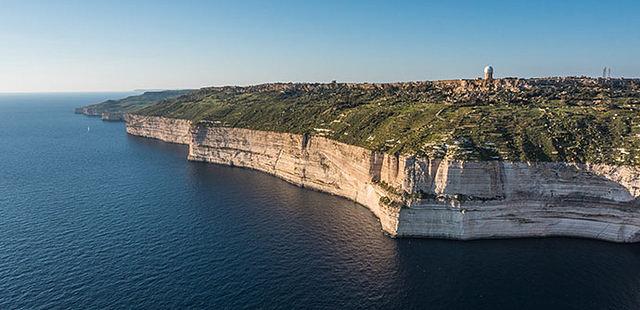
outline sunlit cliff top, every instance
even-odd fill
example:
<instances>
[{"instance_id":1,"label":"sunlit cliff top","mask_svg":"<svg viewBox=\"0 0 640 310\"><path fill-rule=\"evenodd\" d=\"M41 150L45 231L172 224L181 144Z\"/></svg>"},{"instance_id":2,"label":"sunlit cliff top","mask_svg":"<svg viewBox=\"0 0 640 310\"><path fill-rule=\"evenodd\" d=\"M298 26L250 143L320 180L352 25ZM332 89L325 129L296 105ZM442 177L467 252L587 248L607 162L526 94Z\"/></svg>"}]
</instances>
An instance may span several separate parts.
<instances>
[{"instance_id":1,"label":"sunlit cliff top","mask_svg":"<svg viewBox=\"0 0 640 310\"><path fill-rule=\"evenodd\" d=\"M387 83L274 83L243 87L233 86L204 88L135 112L139 114L189 119L207 126L226 126L297 133L308 133L376 150L438 158L443 157L474 160L560 161L640 165L640 79L610 79L578 77L524 79L510 78L490 80L452 80Z\"/></svg>"}]
</instances>

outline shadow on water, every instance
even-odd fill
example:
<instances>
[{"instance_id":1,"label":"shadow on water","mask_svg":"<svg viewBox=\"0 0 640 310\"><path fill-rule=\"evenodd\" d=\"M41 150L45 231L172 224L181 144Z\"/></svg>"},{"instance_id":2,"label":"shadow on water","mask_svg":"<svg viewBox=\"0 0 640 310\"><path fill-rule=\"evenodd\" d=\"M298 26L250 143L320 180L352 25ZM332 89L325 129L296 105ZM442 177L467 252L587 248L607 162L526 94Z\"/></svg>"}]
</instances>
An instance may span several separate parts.
<instances>
[{"instance_id":1,"label":"shadow on water","mask_svg":"<svg viewBox=\"0 0 640 310\"><path fill-rule=\"evenodd\" d=\"M163 154L179 157L186 160L188 149L189 148L185 145L170 143L163 142L159 140L130 135L126 134L127 143L134 147L142 147L150 151L155 152L160 152Z\"/></svg>"},{"instance_id":2,"label":"shadow on water","mask_svg":"<svg viewBox=\"0 0 640 310\"><path fill-rule=\"evenodd\" d=\"M635 309L640 301L640 244L617 244L600 241L581 239L547 238L543 239L526 239L459 241L412 239L397 240L398 255L406 289L405 294L409 304L416 304L427 297L437 304L448 304L450 299L457 300L460 307L478 309L609 309Z\"/></svg>"}]
</instances>

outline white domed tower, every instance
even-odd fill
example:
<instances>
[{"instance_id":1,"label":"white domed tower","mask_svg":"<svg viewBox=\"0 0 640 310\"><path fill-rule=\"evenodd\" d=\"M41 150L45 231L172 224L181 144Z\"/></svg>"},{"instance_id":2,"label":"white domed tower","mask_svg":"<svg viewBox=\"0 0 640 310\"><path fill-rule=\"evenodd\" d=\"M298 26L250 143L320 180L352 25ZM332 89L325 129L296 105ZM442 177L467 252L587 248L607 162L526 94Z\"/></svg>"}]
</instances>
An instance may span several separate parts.
<instances>
[{"instance_id":1,"label":"white domed tower","mask_svg":"<svg viewBox=\"0 0 640 310\"><path fill-rule=\"evenodd\" d=\"M493 71L494 71L492 66L488 65L484 68L484 79L487 80L493 80Z\"/></svg>"}]
</instances>

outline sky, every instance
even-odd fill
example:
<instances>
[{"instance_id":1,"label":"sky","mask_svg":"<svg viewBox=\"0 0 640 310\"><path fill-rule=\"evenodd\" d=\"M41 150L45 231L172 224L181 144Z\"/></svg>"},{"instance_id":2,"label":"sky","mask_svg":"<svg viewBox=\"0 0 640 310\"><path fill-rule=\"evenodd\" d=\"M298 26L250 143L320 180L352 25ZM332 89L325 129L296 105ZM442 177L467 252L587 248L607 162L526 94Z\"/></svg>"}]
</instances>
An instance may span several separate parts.
<instances>
[{"instance_id":1,"label":"sky","mask_svg":"<svg viewBox=\"0 0 640 310\"><path fill-rule=\"evenodd\" d=\"M272 82L380 82L472 78L481 76L484 65L492 64L496 77L532 77L578 75L599 76L604 66L612 67L612 76L640 77L640 1L571 1L520 0L502 1L375 1L276 1L143 1L56 1L0 0L0 92L99 91L128 91L136 89L169 89L227 85L245 85Z\"/></svg>"}]
</instances>

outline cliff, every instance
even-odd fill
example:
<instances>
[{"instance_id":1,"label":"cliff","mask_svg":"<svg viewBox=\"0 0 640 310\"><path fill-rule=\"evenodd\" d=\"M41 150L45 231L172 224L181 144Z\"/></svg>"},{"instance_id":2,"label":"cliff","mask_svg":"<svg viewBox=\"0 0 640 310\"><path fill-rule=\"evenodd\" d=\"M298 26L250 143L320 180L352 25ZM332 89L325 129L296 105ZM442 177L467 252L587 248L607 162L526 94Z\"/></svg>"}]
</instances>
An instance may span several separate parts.
<instances>
[{"instance_id":1,"label":"cliff","mask_svg":"<svg viewBox=\"0 0 640 310\"><path fill-rule=\"evenodd\" d=\"M638 212L640 191L640 170L637 166L554 162L468 161L449 158L430 159L414 155L394 155L344 143L323 136L214 126L210 123L156 116L127 114L125 118L127 133L190 146L187 159L256 169L275 175L291 183L345 197L366 206L379 218L383 230L393 236L411 236L461 239L564 236L592 238L618 242L640 242L640 217Z\"/></svg>"},{"instance_id":2,"label":"cliff","mask_svg":"<svg viewBox=\"0 0 640 310\"><path fill-rule=\"evenodd\" d=\"M124 119L124 114L121 112L102 112L101 115L101 119L104 121L112 121L116 122L123 121Z\"/></svg>"}]
</instances>

